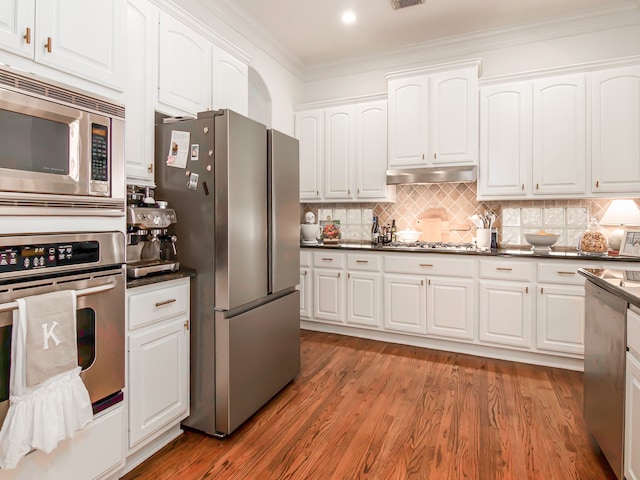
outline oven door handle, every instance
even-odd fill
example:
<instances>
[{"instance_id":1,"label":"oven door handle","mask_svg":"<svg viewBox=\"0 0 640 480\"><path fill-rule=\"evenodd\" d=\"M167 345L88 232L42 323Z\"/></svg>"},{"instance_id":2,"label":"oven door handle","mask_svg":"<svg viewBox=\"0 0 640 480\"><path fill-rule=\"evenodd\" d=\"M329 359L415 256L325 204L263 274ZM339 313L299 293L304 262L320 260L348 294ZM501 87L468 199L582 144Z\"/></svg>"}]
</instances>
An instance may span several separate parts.
<instances>
[{"instance_id":1,"label":"oven door handle","mask_svg":"<svg viewBox=\"0 0 640 480\"><path fill-rule=\"evenodd\" d=\"M115 288L116 284L114 283L108 283L100 286L85 288L87 289L76 290L76 296L79 297L86 296L107 291ZM7 302L9 303L0 304L0 313L15 310L18 308L17 302Z\"/></svg>"}]
</instances>

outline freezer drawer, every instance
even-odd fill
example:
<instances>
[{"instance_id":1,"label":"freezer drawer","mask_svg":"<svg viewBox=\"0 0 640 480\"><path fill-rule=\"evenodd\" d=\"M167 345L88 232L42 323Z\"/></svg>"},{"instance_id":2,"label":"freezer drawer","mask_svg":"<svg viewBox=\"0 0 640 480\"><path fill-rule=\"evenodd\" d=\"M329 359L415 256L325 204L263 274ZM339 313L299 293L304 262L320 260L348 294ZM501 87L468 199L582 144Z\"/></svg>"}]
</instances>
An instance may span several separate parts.
<instances>
[{"instance_id":1,"label":"freezer drawer","mask_svg":"<svg viewBox=\"0 0 640 480\"><path fill-rule=\"evenodd\" d=\"M227 312L216 312L215 319L216 354L216 432L228 435L265 404L300 372L300 342L299 291L295 290L285 296L236 316L226 318Z\"/></svg>"}]
</instances>

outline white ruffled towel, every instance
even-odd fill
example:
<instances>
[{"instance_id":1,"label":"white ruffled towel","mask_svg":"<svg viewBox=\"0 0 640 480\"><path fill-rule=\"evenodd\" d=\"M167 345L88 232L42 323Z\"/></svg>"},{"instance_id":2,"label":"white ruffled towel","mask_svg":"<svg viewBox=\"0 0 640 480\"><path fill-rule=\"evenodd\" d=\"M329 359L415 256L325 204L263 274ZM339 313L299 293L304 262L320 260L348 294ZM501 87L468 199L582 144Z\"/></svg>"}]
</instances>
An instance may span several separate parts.
<instances>
[{"instance_id":1,"label":"white ruffled towel","mask_svg":"<svg viewBox=\"0 0 640 480\"><path fill-rule=\"evenodd\" d=\"M64 439L73 437L76 432L86 427L94 419L89 394L79 375L81 369L78 365L77 354L76 315L76 291L67 290L28 297L17 300L19 309L14 313L12 339L9 410L0 431L0 467L4 469L15 468L21 458L34 448L49 453Z\"/></svg>"}]
</instances>

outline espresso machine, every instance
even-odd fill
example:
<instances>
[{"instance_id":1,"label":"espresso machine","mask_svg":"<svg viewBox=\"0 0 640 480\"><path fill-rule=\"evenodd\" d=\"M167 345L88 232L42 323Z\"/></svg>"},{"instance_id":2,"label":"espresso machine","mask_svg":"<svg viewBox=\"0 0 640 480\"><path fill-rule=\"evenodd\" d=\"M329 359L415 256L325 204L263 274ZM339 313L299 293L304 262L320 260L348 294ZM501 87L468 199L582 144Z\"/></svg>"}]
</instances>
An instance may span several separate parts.
<instances>
[{"instance_id":1,"label":"espresso machine","mask_svg":"<svg viewBox=\"0 0 640 480\"><path fill-rule=\"evenodd\" d=\"M127 275L129 279L139 278L150 274L171 272L179 269L176 248L177 237L170 234L169 227L177 222L176 212L167 206L167 202L159 201L151 203L147 201L138 206L134 204L127 207L127 244L126 249Z\"/></svg>"}]
</instances>

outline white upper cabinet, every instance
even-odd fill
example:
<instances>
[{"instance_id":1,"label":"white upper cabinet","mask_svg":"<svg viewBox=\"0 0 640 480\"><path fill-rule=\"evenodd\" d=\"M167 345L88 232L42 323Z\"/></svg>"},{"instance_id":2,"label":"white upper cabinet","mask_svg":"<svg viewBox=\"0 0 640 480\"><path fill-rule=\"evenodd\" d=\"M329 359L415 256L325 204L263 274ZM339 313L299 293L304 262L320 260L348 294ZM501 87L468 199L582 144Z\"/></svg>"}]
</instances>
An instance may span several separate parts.
<instances>
[{"instance_id":1,"label":"white upper cabinet","mask_svg":"<svg viewBox=\"0 0 640 480\"><path fill-rule=\"evenodd\" d=\"M423 166L427 164L428 136L428 126L429 122L428 109L428 76L418 76L406 79L395 79L389 80L389 110L388 143L389 152L388 161L389 168L395 168L409 166Z\"/></svg>"},{"instance_id":2,"label":"white upper cabinet","mask_svg":"<svg viewBox=\"0 0 640 480\"><path fill-rule=\"evenodd\" d=\"M32 0L0 0L0 45L2 49L24 57L33 59L34 55L34 36L35 2Z\"/></svg>"},{"instance_id":3,"label":"white upper cabinet","mask_svg":"<svg viewBox=\"0 0 640 480\"><path fill-rule=\"evenodd\" d=\"M297 113L295 116L295 130L299 143L300 180L299 184L301 200L316 200L321 198L321 192L323 189L322 177L324 157L324 110L320 109L316 109Z\"/></svg>"},{"instance_id":4,"label":"white upper cabinet","mask_svg":"<svg viewBox=\"0 0 640 480\"><path fill-rule=\"evenodd\" d=\"M584 194L586 190L586 77L584 73L534 80L533 88L533 194Z\"/></svg>"},{"instance_id":5,"label":"white upper cabinet","mask_svg":"<svg viewBox=\"0 0 640 480\"><path fill-rule=\"evenodd\" d=\"M387 100L380 100L355 105L356 127L356 147L355 184L357 197L361 199L374 198L381 198L388 194L388 188L386 182L387 158Z\"/></svg>"},{"instance_id":6,"label":"white upper cabinet","mask_svg":"<svg viewBox=\"0 0 640 480\"><path fill-rule=\"evenodd\" d=\"M351 178L352 162L355 157L355 121L354 108L351 104L338 107L326 108L324 115L325 119L324 176L324 198L351 199Z\"/></svg>"},{"instance_id":7,"label":"white upper cabinet","mask_svg":"<svg viewBox=\"0 0 640 480\"><path fill-rule=\"evenodd\" d=\"M227 108L246 116L248 115L248 66L238 59L218 46L213 45L213 76L212 109L223 109Z\"/></svg>"},{"instance_id":8,"label":"white upper cabinet","mask_svg":"<svg viewBox=\"0 0 640 480\"><path fill-rule=\"evenodd\" d=\"M158 8L146 0L128 0L127 11L127 51L125 151L127 182L131 184L154 186L154 108L157 90L148 86L156 84L157 73L158 37Z\"/></svg>"},{"instance_id":9,"label":"white upper cabinet","mask_svg":"<svg viewBox=\"0 0 640 480\"><path fill-rule=\"evenodd\" d=\"M477 163L477 82L479 61L453 63L447 70L444 65L436 68L394 73L388 75L389 114L388 141L388 165L390 169L420 166L473 164Z\"/></svg>"},{"instance_id":10,"label":"white upper cabinet","mask_svg":"<svg viewBox=\"0 0 640 480\"><path fill-rule=\"evenodd\" d=\"M480 163L478 175L479 193L483 195L500 196L518 196L528 193L529 183L528 169L531 164L532 98L532 90L529 82L518 82L509 84L488 86L480 89Z\"/></svg>"},{"instance_id":11,"label":"white upper cabinet","mask_svg":"<svg viewBox=\"0 0 640 480\"><path fill-rule=\"evenodd\" d=\"M387 155L387 100L365 100L361 99L355 102L298 111L295 116L297 137L300 141L300 200L335 201L354 201L363 200L394 201L395 187L388 187L386 183Z\"/></svg>"},{"instance_id":12,"label":"white upper cabinet","mask_svg":"<svg viewBox=\"0 0 640 480\"><path fill-rule=\"evenodd\" d=\"M160 11L159 78L158 103L160 109L172 114L186 113L194 116L199 112L209 109L211 105L212 83L212 43L198 33L170 15Z\"/></svg>"},{"instance_id":13,"label":"white upper cabinet","mask_svg":"<svg viewBox=\"0 0 640 480\"><path fill-rule=\"evenodd\" d=\"M0 48L66 74L70 74L116 90L123 90L125 81L125 32L126 0L105 0L98 3L79 0L0 0Z\"/></svg>"},{"instance_id":14,"label":"white upper cabinet","mask_svg":"<svg viewBox=\"0 0 640 480\"><path fill-rule=\"evenodd\" d=\"M431 164L473 164L477 162L477 127L478 103L477 84L478 72L477 68L466 68L432 75L430 79L431 100L429 109L431 116L430 128Z\"/></svg>"},{"instance_id":15,"label":"white upper cabinet","mask_svg":"<svg viewBox=\"0 0 640 480\"><path fill-rule=\"evenodd\" d=\"M591 77L592 112L592 177L591 190L599 193L618 192L627 192L636 194L640 188L640 66L628 66L594 72Z\"/></svg>"}]
</instances>

